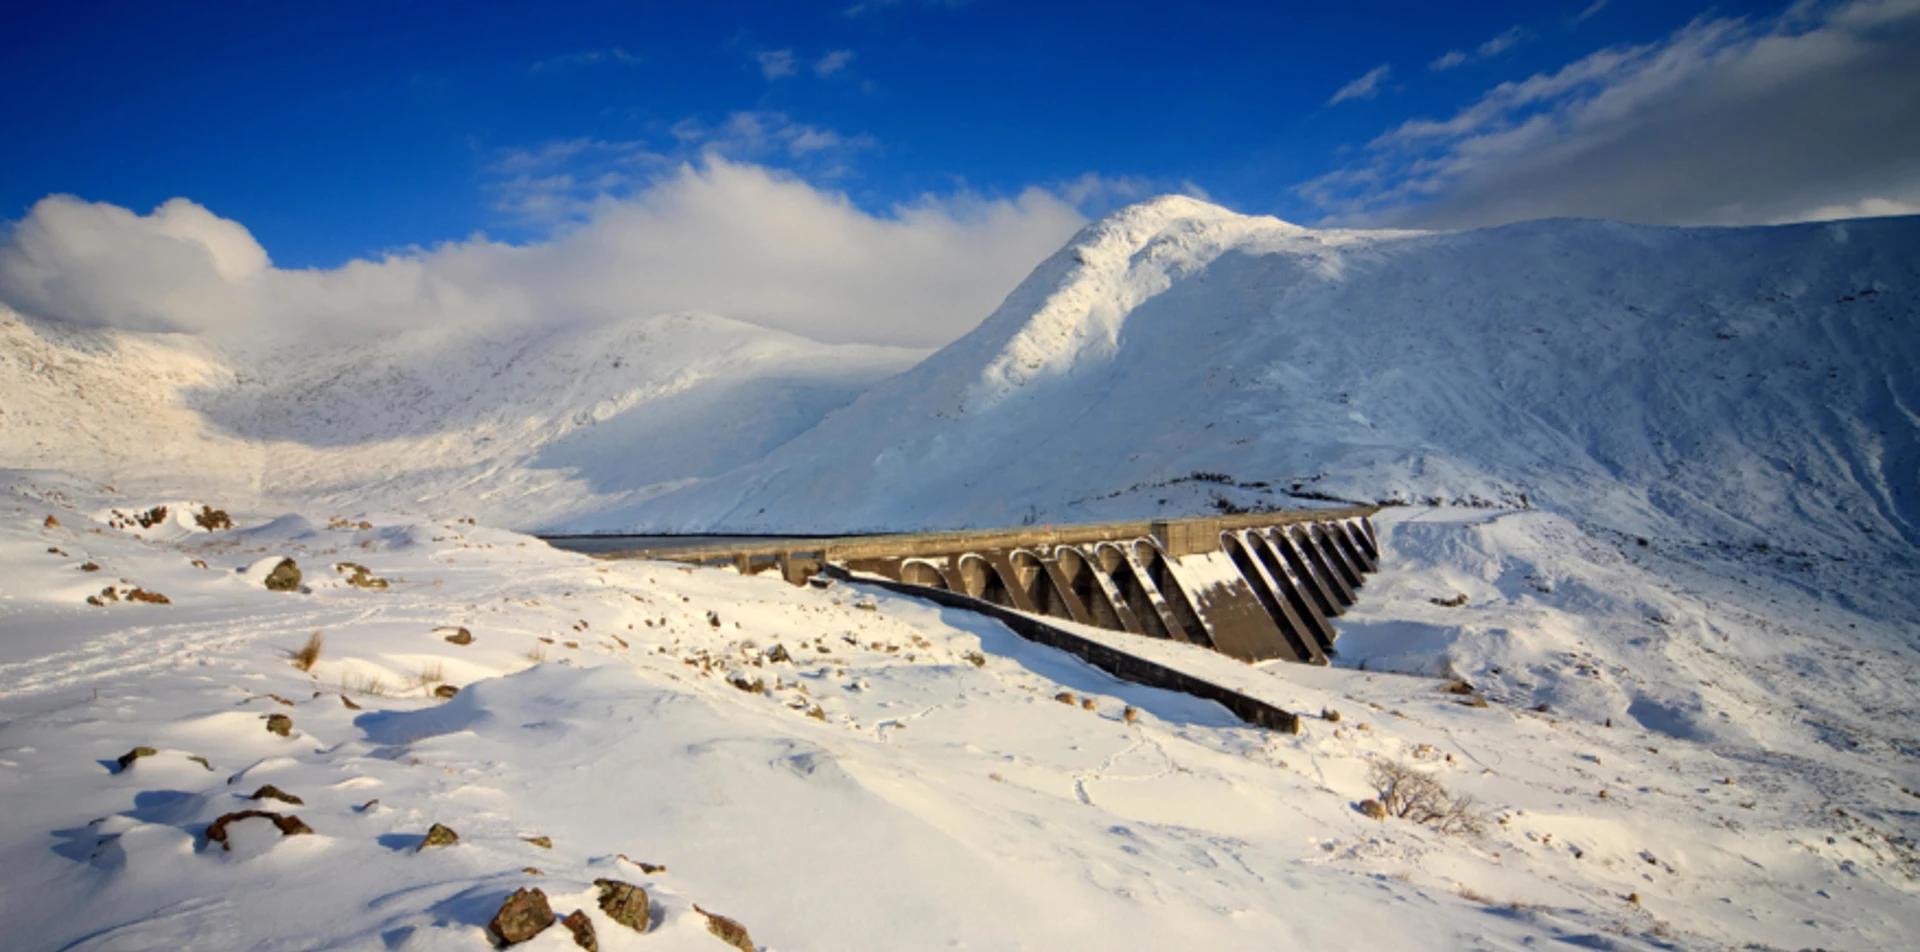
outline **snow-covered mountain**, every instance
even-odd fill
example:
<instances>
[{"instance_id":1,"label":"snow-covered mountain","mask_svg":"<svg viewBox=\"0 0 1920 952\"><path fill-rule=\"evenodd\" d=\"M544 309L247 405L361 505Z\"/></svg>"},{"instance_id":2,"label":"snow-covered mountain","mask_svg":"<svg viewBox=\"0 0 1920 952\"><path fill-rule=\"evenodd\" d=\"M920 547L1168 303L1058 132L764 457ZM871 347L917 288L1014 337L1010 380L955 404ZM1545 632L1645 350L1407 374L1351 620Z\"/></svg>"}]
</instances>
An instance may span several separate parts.
<instances>
[{"instance_id":1,"label":"snow-covered mountain","mask_svg":"<svg viewBox=\"0 0 1920 952\"><path fill-rule=\"evenodd\" d=\"M0 308L0 457L10 466L65 470L115 484L124 491L179 492L249 504L266 498L343 507L385 507L476 517L515 527L542 527L750 462L924 353L893 348L829 345L717 317L681 314L541 330L416 329L334 346L282 345L265 350L227 349L200 337L95 330L36 320Z\"/></svg>"},{"instance_id":2,"label":"snow-covered mountain","mask_svg":"<svg viewBox=\"0 0 1920 952\"><path fill-rule=\"evenodd\" d=\"M1622 529L1824 550L1892 541L1904 549L1920 538L1920 218L1736 229L1673 229L1562 219L1450 234L1314 231L1181 198L1161 198L1098 221L1044 263L977 330L745 469L606 515L608 528L834 529L952 527L1189 512L1210 505L1288 504L1287 492L1366 500L1480 499L1568 511Z\"/></svg>"}]
</instances>

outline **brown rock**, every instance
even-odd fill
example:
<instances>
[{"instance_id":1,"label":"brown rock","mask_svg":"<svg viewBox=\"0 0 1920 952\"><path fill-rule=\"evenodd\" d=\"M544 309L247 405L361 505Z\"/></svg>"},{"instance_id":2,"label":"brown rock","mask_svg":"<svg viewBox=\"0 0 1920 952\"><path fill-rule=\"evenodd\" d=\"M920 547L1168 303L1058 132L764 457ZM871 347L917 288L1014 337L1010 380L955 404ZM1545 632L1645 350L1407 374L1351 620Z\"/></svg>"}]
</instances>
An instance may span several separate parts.
<instances>
[{"instance_id":1,"label":"brown rock","mask_svg":"<svg viewBox=\"0 0 1920 952\"><path fill-rule=\"evenodd\" d=\"M248 797L249 800L274 799L293 805L304 805L304 801L300 797L287 793L276 786L269 784L261 787Z\"/></svg>"},{"instance_id":2,"label":"brown rock","mask_svg":"<svg viewBox=\"0 0 1920 952\"><path fill-rule=\"evenodd\" d=\"M209 826L206 832L207 839L211 842L220 842L224 850L230 850L227 829L232 822L257 817L271 820L279 830L283 836L310 834L315 832L296 816L290 814L284 815L269 811L248 810L225 814L220 817Z\"/></svg>"},{"instance_id":3,"label":"brown rock","mask_svg":"<svg viewBox=\"0 0 1920 952\"><path fill-rule=\"evenodd\" d=\"M339 697L344 706L351 710L362 710L362 707L342 693Z\"/></svg>"},{"instance_id":4,"label":"brown rock","mask_svg":"<svg viewBox=\"0 0 1920 952\"><path fill-rule=\"evenodd\" d=\"M529 940L553 924L555 919L545 894L538 888L521 888L508 897L487 927L503 944L510 945Z\"/></svg>"},{"instance_id":5,"label":"brown rock","mask_svg":"<svg viewBox=\"0 0 1920 952\"><path fill-rule=\"evenodd\" d=\"M269 591L284 592L298 591L301 581L302 575L295 561L286 557L270 572L264 581L265 586Z\"/></svg>"},{"instance_id":6,"label":"brown rock","mask_svg":"<svg viewBox=\"0 0 1920 952\"><path fill-rule=\"evenodd\" d=\"M454 697L458 694L460 689L454 685L446 684L441 684L435 688L434 693L435 696L442 699L450 699Z\"/></svg>"},{"instance_id":7,"label":"brown rock","mask_svg":"<svg viewBox=\"0 0 1920 952\"><path fill-rule=\"evenodd\" d=\"M533 837L522 837L523 841L543 849L552 849L552 842L550 838L545 836L535 836Z\"/></svg>"},{"instance_id":8,"label":"brown rock","mask_svg":"<svg viewBox=\"0 0 1920 952\"><path fill-rule=\"evenodd\" d=\"M599 906L608 917L641 933L647 932L650 922L650 912L649 897L643 888L617 880L597 879L594 884L600 889Z\"/></svg>"},{"instance_id":9,"label":"brown rock","mask_svg":"<svg viewBox=\"0 0 1920 952\"><path fill-rule=\"evenodd\" d=\"M95 562L89 561L80 565L80 569L85 572L95 572L100 571L101 567Z\"/></svg>"},{"instance_id":10,"label":"brown rock","mask_svg":"<svg viewBox=\"0 0 1920 952\"><path fill-rule=\"evenodd\" d=\"M1078 701L1072 692L1063 691L1055 695L1054 699L1062 704L1073 705Z\"/></svg>"},{"instance_id":11,"label":"brown rock","mask_svg":"<svg viewBox=\"0 0 1920 952\"><path fill-rule=\"evenodd\" d=\"M361 564L349 562L335 564L334 569L340 573L349 575L347 582L350 586L366 589L383 590L388 587L388 582L383 578L373 576L369 568Z\"/></svg>"},{"instance_id":12,"label":"brown rock","mask_svg":"<svg viewBox=\"0 0 1920 952\"><path fill-rule=\"evenodd\" d=\"M157 749L146 746L137 746L127 753L120 756L117 761L121 770L125 771L138 759L145 756L152 756L157 754Z\"/></svg>"},{"instance_id":13,"label":"brown rock","mask_svg":"<svg viewBox=\"0 0 1920 952\"><path fill-rule=\"evenodd\" d=\"M289 737L293 724L291 718L283 714L272 714L267 717L266 729L271 733L284 737Z\"/></svg>"},{"instance_id":14,"label":"brown rock","mask_svg":"<svg viewBox=\"0 0 1920 952\"><path fill-rule=\"evenodd\" d=\"M459 839L458 834L450 828L436 822L430 827L417 851L432 847L450 846L456 844ZM543 907L545 902L543 895L541 900ZM549 922L552 920L549 914Z\"/></svg>"},{"instance_id":15,"label":"brown rock","mask_svg":"<svg viewBox=\"0 0 1920 952\"><path fill-rule=\"evenodd\" d=\"M754 946L746 928L736 920L706 912L696 904L695 911L707 917L708 931L728 944L745 952L755 952Z\"/></svg>"},{"instance_id":16,"label":"brown rock","mask_svg":"<svg viewBox=\"0 0 1920 952\"><path fill-rule=\"evenodd\" d=\"M1323 720L1329 723L1337 723L1341 721L1342 717L1339 711L1331 708L1325 708L1322 714Z\"/></svg>"},{"instance_id":17,"label":"brown rock","mask_svg":"<svg viewBox=\"0 0 1920 952\"><path fill-rule=\"evenodd\" d=\"M44 528L50 529L62 527L60 521L54 516L50 514L45 519L43 523Z\"/></svg>"},{"instance_id":18,"label":"brown rock","mask_svg":"<svg viewBox=\"0 0 1920 952\"><path fill-rule=\"evenodd\" d=\"M444 640L455 645L464 646L469 644L474 640L470 631L464 627L455 627L452 634L444 635Z\"/></svg>"},{"instance_id":19,"label":"brown rock","mask_svg":"<svg viewBox=\"0 0 1920 952\"><path fill-rule=\"evenodd\" d=\"M127 601L155 604L170 604L170 599L163 594L149 591L137 587L126 593L125 597Z\"/></svg>"},{"instance_id":20,"label":"brown rock","mask_svg":"<svg viewBox=\"0 0 1920 952\"><path fill-rule=\"evenodd\" d=\"M562 924L571 932L576 945L590 952L598 952L598 946L591 920L583 911L577 909L562 920Z\"/></svg>"},{"instance_id":21,"label":"brown rock","mask_svg":"<svg viewBox=\"0 0 1920 952\"><path fill-rule=\"evenodd\" d=\"M1368 799L1360 802L1359 809L1364 815L1377 820L1384 820L1387 815L1386 807L1377 799Z\"/></svg>"}]
</instances>

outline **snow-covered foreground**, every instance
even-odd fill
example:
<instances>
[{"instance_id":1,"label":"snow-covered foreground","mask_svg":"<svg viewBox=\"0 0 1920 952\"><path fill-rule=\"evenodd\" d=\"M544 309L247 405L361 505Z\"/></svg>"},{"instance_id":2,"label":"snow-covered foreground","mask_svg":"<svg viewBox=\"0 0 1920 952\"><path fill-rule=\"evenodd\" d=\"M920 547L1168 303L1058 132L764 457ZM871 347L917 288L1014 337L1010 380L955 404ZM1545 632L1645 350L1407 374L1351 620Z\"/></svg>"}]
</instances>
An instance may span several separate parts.
<instances>
[{"instance_id":1,"label":"snow-covered foreground","mask_svg":"<svg viewBox=\"0 0 1920 952\"><path fill-rule=\"evenodd\" d=\"M1251 668L1205 651L1099 633L1310 715L1299 737L1259 731L1188 697L1124 684L978 617L847 585L822 590L656 563L598 563L501 530L380 513L235 514L235 530L195 528L200 500L124 498L64 476L9 473L0 517L0 914L7 949L480 949L500 902L523 885L543 888L558 915L585 909L603 949L723 949L699 909L737 919L765 949L1037 949L1904 948L1919 929L1920 731L1912 706L1920 660L1888 622L1806 587L1778 585L1766 619L1740 613L1734 574L1697 555L1606 543L1552 514L1403 509L1383 514L1384 570L1342 629L1349 663L1445 669L1476 682L1491 703L1440 692L1436 678L1286 665ZM1479 799L1486 832L1458 837L1358 813L1373 759L1406 762ZM600 877L645 886L655 922L644 937L608 919L594 902ZM313 834L283 837L264 818L235 821L225 850L205 833L219 815L252 808L297 814ZM260 582L283 555L299 561L307 591L270 592ZM348 586L347 561L389 582L383 591ZM291 660L316 630L325 640L310 673ZM146 530L124 518L163 502L168 519ZM459 833L456 845L419 848L435 822ZM524 948L574 948L557 925ZM268 783L304 802L244 799ZM127 601L131 588L165 594L168 605ZM121 769L115 759L142 745L157 751ZM268 732L270 715L291 718L287 737Z\"/></svg>"}]
</instances>

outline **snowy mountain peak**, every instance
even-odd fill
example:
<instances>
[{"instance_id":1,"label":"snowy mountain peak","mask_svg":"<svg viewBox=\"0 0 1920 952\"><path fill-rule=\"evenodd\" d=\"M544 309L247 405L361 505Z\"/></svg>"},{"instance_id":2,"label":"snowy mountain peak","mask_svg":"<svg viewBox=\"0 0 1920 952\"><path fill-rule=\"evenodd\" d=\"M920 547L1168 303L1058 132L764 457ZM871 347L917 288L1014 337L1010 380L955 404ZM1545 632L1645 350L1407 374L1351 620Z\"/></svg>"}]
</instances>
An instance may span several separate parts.
<instances>
[{"instance_id":1,"label":"snowy mountain peak","mask_svg":"<svg viewBox=\"0 0 1920 952\"><path fill-rule=\"evenodd\" d=\"M949 351L982 369L958 396L951 413L958 415L985 411L1032 382L1069 373L1080 363L1109 357L1117 348L1126 316L1139 304L1165 290L1179 276L1198 271L1227 250L1251 241L1272 245L1314 242L1313 232L1271 217L1246 216L1190 197L1167 195L1120 209L1091 224L1035 270L983 324Z\"/></svg>"}]
</instances>

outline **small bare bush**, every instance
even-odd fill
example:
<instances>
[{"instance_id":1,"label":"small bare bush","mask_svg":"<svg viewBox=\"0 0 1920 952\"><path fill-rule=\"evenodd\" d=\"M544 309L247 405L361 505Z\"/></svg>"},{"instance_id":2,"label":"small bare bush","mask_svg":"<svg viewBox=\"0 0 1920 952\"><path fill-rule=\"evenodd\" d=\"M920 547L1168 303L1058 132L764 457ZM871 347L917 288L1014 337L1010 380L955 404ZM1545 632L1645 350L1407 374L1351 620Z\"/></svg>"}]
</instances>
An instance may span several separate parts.
<instances>
[{"instance_id":1,"label":"small bare bush","mask_svg":"<svg viewBox=\"0 0 1920 952\"><path fill-rule=\"evenodd\" d=\"M321 656L324 640L322 631L316 630L310 636L305 645L294 654L293 659L294 666L304 672L310 672Z\"/></svg>"},{"instance_id":2,"label":"small bare bush","mask_svg":"<svg viewBox=\"0 0 1920 952\"><path fill-rule=\"evenodd\" d=\"M525 654L527 660L536 665L541 664L546 662L547 658L545 646L536 642L528 650Z\"/></svg>"},{"instance_id":3,"label":"small bare bush","mask_svg":"<svg viewBox=\"0 0 1920 952\"><path fill-rule=\"evenodd\" d=\"M1479 834L1484 829L1484 818L1476 809L1471 796L1452 793L1435 777L1405 763L1379 760L1373 763L1369 778L1387 815L1430 827L1444 834Z\"/></svg>"},{"instance_id":4,"label":"small bare bush","mask_svg":"<svg viewBox=\"0 0 1920 952\"><path fill-rule=\"evenodd\" d=\"M444 666L438 661L425 664L421 669L417 679L422 687L437 684L446 681Z\"/></svg>"}]
</instances>

